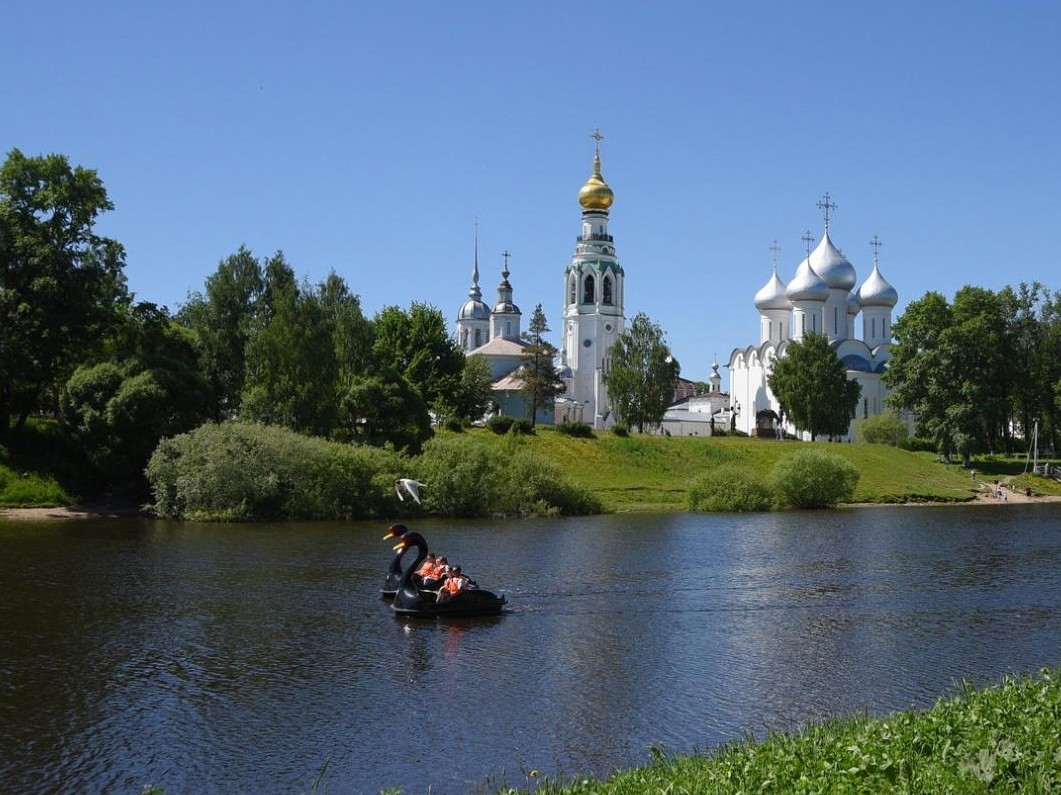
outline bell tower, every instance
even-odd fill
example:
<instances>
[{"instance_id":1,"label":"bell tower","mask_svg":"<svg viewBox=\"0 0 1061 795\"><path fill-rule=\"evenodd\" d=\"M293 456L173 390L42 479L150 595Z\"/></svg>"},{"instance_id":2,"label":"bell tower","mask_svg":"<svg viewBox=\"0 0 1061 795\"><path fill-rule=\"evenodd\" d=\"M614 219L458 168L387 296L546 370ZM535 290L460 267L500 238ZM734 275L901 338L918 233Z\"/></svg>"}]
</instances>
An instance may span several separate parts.
<instances>
[{"instance_id":1,"label":"bell tower","mask_svg":"<svg viewBox=\"0 0 1061 795\"><path fill-rule=\"evenodd\" d=\"M600 144L603 137L597 129L592 136L595 140L593 172L579 192L579 202L582 208L581 233L577 239L573 256L565 271L564 298L564 332L561 366L565 375L566 397L581 404L583 419L598 429L615 425L615 414L602 379L610 366L610 350L624 329L624 274L617 258L613 239L608 230L608 215L615 196L601 175Z\"/></svg>"}]
</instances>

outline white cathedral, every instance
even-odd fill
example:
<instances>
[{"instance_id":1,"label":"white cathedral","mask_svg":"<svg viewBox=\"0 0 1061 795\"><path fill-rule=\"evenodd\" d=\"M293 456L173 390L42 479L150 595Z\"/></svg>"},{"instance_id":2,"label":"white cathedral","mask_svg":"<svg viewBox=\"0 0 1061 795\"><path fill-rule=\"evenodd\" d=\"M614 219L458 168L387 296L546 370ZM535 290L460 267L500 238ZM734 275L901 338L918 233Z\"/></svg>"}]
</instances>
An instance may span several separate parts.
<instances>
[{"instance_id":1,"label":"white cathedral","mask_svg":"<svg viewBox=\"0 0 1061 795\"><path fill-rule=\"evenodd\" d=\"M569 421L585 422L596 428L610 427L617 421L602 379L610 364L609 351L626 327L623 306L623 274L608 227L608 214L615 195L601 175L600 142L602 135L595 131L596 145L592 173L577 195L582 209L581 233L564 276L563 344L560 350L560 367L566 390L553 406L538 410L537 422L546 423ZM467 356L484 356L491 370L496 412L515 417L526 417L527 406L520 392L523 383L519 376L522 354L528 343L520 337L521 312L514 303L507 254L494 308L486 307L479 286L477 241L469 297L457 312L456 331L458 344Z\"/></svg>"},{"instance_id":2,"label":"white cathedral","mask_svg":"<svg viewBox=\"0 0 1061 795\"><path fill-rule=\"evenodd\" d=\"M872 272L856 290L856 270L830 238L829 212L836 207L826 193L818 206L824 210L825 224L823 236L815 248L800 262L787 286L777 275L776 250L772 277L755 295L754 302L760 317L759 344L733 350L730 357L730 411L733 427L751 436L777 437L782 432L809 440L809 433L798 434L787 417L782 416L780 405L766 383L776 361L785 356L789 344L812 332L825 335L836 354L846 366L848 378L857 380L862 390L853 420L881 413L888 392L881 378L890 357L892 312L898 301L897 291L879 272L879 239L873 238L874 256ZM852 424L843 439L850 440L854 437ZM856 335L856 321L861 321L861 337ZM803 240L813 242L809 232Z\"/></svg>"},{"instance_id":3,"label":"white cathedral","mask_svg":"<svg viewBox=\"0 0 1061 795\"><path fill-rule=\"evenodd\" d=\"M897 291L883 278L879 268L879 242L875 237L873 270L858 289L855 268L830 239L830 211L836 207L826 193L818 206L824 210L825 230L815 249L808 250L813 238L807 233L808 252L786 286L777 273L776 250L772 277L755 295L754 302L760 316L759 344L733 350L729 359L730 393L723 393L717 364L713 365L710 392L674 406L662 428L681 434L711 434L716 427L736 429L754 437L799 436L766 383L776 361L785 356L788 346L808 333L824 334L851 377L861 385L860 403L852 419L869 417L884 411L887 392L881 378L890 357L892 312L898 301ZM598 429L612 427L617 419L603 380L611 365L610 350L625 329L623 273L607 223L615 195L601 175L600 134L597 130L592 174L580 190L581 228L570 263L564 272L564 303L560 367L566 390L553 406L539 409L538 423L578 421ZM456 315L457 342L467 356L482 356L491 368L495 413L524 418L529 407L521 393L523 383L519 373L527 343L521 336L521 313L513 298L507 251L494 307L486 306L479 285L477 232L471 285L467 299ZM856 335L856 324L861 321L861 337ZM853 439L853 425L844 438Z\"/></svg>"}]
</instances>

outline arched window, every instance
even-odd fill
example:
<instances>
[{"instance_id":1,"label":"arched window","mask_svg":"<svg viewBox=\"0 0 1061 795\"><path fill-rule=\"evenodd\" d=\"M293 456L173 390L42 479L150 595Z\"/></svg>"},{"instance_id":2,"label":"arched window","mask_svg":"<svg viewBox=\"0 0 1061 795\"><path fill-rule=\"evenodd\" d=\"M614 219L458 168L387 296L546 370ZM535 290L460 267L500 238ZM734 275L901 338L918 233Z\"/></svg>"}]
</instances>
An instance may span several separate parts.
<instances>
[{"instance_id":1,"label":"arched window","mask_svg":"<svg viewBox=\"0 0 1061 795\"><path fill-rule=\"evenodd\" d=\"M569 304L575 304L577 299L576 283L576 279L574 275L572 275L569 281Z\"/></svg>"},{"instance_id":2,"label":"arched window","mask_svg":"<svg viewBox=\"0 0 1061 795\"><path fill-rule=\"evenodd\" d=\"M613 305L612 288L612 280L610 276L605 275L602 282L602 303L608 305Z\"/></svg>"},{"instance_id":3,"label":"arched window","mask_svg":"<svg viewBox=\"0 0 1061 795\"><path fill-rule=\"evenodd\" d=\"M595 299L595 285L594 278L591 274L585 277L584 288L583 303L594 303Z\"/></svg>"},{"instance_id":4,"label":"arched window","mask_svg":"<svg viewBox=\"0 0 1061 795\"><path fill-rule=\"evenodd\" d=\"M477 328L475 331L474 336L475 344L475 348L481 347L482 343L481 341L482 335L482 330Z\"/></svg>"}]
</instances>

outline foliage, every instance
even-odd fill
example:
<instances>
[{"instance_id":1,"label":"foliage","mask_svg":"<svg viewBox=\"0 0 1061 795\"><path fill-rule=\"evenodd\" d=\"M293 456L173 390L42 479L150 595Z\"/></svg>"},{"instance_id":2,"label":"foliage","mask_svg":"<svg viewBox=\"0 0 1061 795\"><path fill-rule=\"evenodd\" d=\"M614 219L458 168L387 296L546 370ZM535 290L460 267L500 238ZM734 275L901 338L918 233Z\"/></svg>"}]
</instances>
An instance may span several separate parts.
<instances>
[{"instance_id":1,"label":"foliage","mask_svg":"<svg viewBox=\"0 0 1061 795\"><path fill-rule=\"evenodd\" d=\"M418 453L423 442L432 434L430 416L421 396L404 377L391 371L384 371L377 375L364 375L354 378L347 391L340 399L340 410L346 432L355 440L375 445L389 444L397 449Z\"/></svg>"},{"instance_id":2,"label":"foliage","mask_svg":"<svg viewBox=\"0 0 1061 795\"><path fill-rule=\"evenodd\" d=\"M1036 418L1041 419L1042 437L1057 445L1061 440L1061 407L1053 390L1061 375L1061 297L1037 285L1021 284L1018 290L1007 287L997 293L983 288L966 286L957 292L951 304L940 294L932 291L910 305L894 325L895 342L885 379L892 391L891 404L915 413L918 434L932 439L941 455L961 454L966 464L973 453L1013 450L1012 428L1024 428L1026 434Z\"/></svg>"},{"instance_id":3,"label":"foliage","mask_svg":"<svg viewBox=\"0 0 1061 795\"><path fill-rule=\"evenodd\" d=\"M779 501L784 505L800 508L816 508L835 507L839 502L851 502L860 476L858 469L847 460L833 453L809 447L800 449L779 459L771 472L770 480Z\"/></svg>"},{"instance_id":4,"label":"foliage","mask_svg":"<svg viewBox=\"0 0 1061 795\"><path fill-rule=\"evenodd\" d=\"M1037 676L1006 677L998 684L975 690L969 683L962 683L957 694L923 711L906 710L875 718L862 715L836 719L795 732L772 731L764 742L749 738L704 754L670 757L657 751L649 765L616 773L603 781L585 777L569 783L538 779L534 789L538 795L626 795L634 793L716 793L720 795L743 793L829 793L835 795L921 793L1052 793L1061 791L1061 731L1057 716L1061 710L1061 669L1042 669ZM505 795L515 795L515 790L498 790Z\"/></svg>"},{"instance_id":5,"label":"foliage","mask_svg":"<svg viewBox=\"0 0 1061 795\"><path fill-rule=\"evenodd\" d=\"M893 411L885 410L879 414L862 419L856 422L858 437L861 442L872 444L886 444L894 446L901 446L908 436L907 423Z\"/></svg>"},{"instance_id":6,"label":"foliage","mask_svg":"<svg viewBox=\"0 0 1061 795\"><path fill-rule=\"evenodd\" d=\"M489 418L486 423L486 428L496 434L503 435L514 431L517 433L530 434L534 434L534 428L529 420L524 418L516 418L503 415L496 415Z\"/></svg>"},{"instance_id":7,"label":"foliage","mask_svg":"<svg viewBox=\"0 0 1061 795\"><path fill-rule=\"evenodd\" d=\"M504 449L485 443L485 437L462 436L433 439L425 445L424 452L416 463L418 473L429 486L425 491L424 506L430 512L452 517L485 516L494 514L517 515L562 515L597 513L601 511L601 502L583 487L573 485L560 465L535 453L519 449Z\"/></svg>"},{"instance_id":8,"label":"foliage","mask_svg":"<svg viewBox=\"0 0 1061 795\"><path fill-rule=\"evenodd\" d=\"M715 468L701 473L694 478L688 489L688 506L691 511L712 512L753 512L770 510L773 504L773 497L769 488L756 473L743 466L736 464L723 464Z\"/></svg>"},{"instance_id":9,"label":"foliage","mask_svg":"<svg viewBox=\"0 0 1061 795\"><path fill-rule=\"evenodd\" d=\"M629 431L628 426L622 423L618 423L611 429L613 434L618 437L624 438L629 435Z\"/></svg>"},{"instance_id":10,"label":"foliage","mask_svg":"<svg viewBox=\"0 0 1061 795\"><path fill-rule=\"evenodd\" d=\"M563 467L558 463L529 451L522 451L511 459L507 473L506 512L514 514L547 516L560 515L583 515L601 513L602 502L586 488L571 483Z\"/></svg>"},{"instance_id":11,"label":"foliage","mask_svg":"<svg viewBox=\"0 0 1061 795\"><path fill-rule=\"evenodd\" d=\"M204 292L190 294L188 303L181 308L178 319L195 332L201 369L211 385L213 394L212 416L216 420L233 417L239 408L244 386L247 347L257 328L257 314L265 287L263 270L260 264L244 245L238 251L220 262L215 272L207 278Z\"/></svg>"},{"instance_id":12,"label":"foliage","mask_svg":"<svg viewBox=\"0 0 1061 795\"><path fill-rule=\"evenodd\" d=\"M786 354L775 362L772 372L768 378L768 385L780 404L783 413L797 429L809 432L813 441L820 435L827 435L831 438L843 436L847 431L861 391L857 381L847 378L846 369L842 361L838 358L824 335L810 333L788 345Z\"/></svg>"},{"instance_id":13,"label":"foliage","mask_svg":"<svg viewBox=\"0 0 1061 795\"><path fill-rule=\"evenodd\" d=\"M279 253L266 263L265 290L267 309L260 317L261 327L248 341L246 356L246 377L243 389L240 414L242 418L290 428L303 433L328 437L338 422L336 394L338 371L333 325L316 292L307 285L298 286L292 270Z\"/></svg>"},{"instance_id":14,"label":"foliage","mask_svg":"<svg viewBox=\"0 0 1061 795\"><path fill-rule=\"evenodd\" d=\"M11 470L0 463L0 507L51 507L71 503L71 498L64 488L51 475L44 475L34 472Z\"/></svg>"},{"instance_id":15,"label":"foliage","mask_svg":"<svg viewBox=\"0 0 1061 795\"><path fill-rule=\"evenodd\" d=\"M520 375L524 384L522 392L529 405L529 417L532 428L536 425L537 414L539 409L551 407L556 397L564 392L565 386L559 370L554 365L558 350L544 338L544 334L550 330L540 302L535 308L528 330L523 336L526 341L530 343L524 350Z\"/></svg>"},{"instance_id":16,"label":"foliage","mask_svg":"<svg viewBox=\"0 0 1061 795\"><path fill-rule=\"evenodd\" d=\"M662 328L643 313L637 313L628 329L624 331L611 349L611 364L602 377L619 419L627 426L636 426L642 434L645 428L659 425L673 397L675 383L680 374L680 364L671 356Z\"/></svg>"},{"instance_id":17,"label":"foliage","mask_svg":"<svg viewBox=\"0 0 1061 795\"><path fill-rule=\"evenodd\" d=\"M556 432L578 438L594 438L594 432L592 426L584 422L562 422L555 425Z\"/></svg>"},{"instance_id":18,"label":"foliage","mask_svg":"<svg viewBox=\"0 0 1061 795\"><path fill-rule=\"evenodd\" d=\"M453 406L453 416L460 420L474 422L481 420L486 413L492 401L492 378L490 368L486 360L480 356L469 356L465 360L461 375L460 384Z\"/></svg>"},{"instance_id":19,"label":"foliage","mask_svg":"<svg viewBox=\"0 0 1061 795\"><path fill-rule=\"evenodd\" d=\"M448 332L445 318L439 310L422 303L414 302L407 313L394 305L379 310L373 321L374 334L373 357L378 368L395 372L403 376L420 395L426 405L447 414L455 410L455 398L460 392L460 386L466 358Z\"/></svg>"},{"instance_id":20,"label":"foliage","mask_svg":"<svg viewBox=\"0 0 1061 795\"><path fill-rule=\"evenodd\" d=\"M208 386L198 371L184 362L157 356L129 356L124 358L78 368L64 386L60 403L61 417L72 438L80 445L108 485L137 493L142 491L142 471L160 438L191 429L206 417L208 409Z\"/></svg>"},{"instance_id":21,"label":"foliage","mask_svg":"<svg viewBox=\"0 0 1061 795\"><path fill-rule=\"evenodd\" d=\"M0 168L0 384L0 438L9 436L12 416L16 419L13 433L19 433L48 390L55 390L89 353L99 349L107 332L117 324L121 308L129 303L123 272L125 251L117 241L94 233L97 216L114 207L95 171L70 165L66 157L56 154L30 158L13 148Z\"/></svg>"},{"instance_id":22,"label":"foliage","mask_svg":"<svg viewBox=\"0 0 1061 795\"><path fill-rule=\"evenodd\" d=\"M286 429L243 422L210 423L161 442L150 459L146 472L155 499L150 507L161 517L219 521L269 520L298 518L331 519L394 515L392 481L405 467L400 455L373 447L347 445L303 436Z\"/></svg>"}]
</instances>

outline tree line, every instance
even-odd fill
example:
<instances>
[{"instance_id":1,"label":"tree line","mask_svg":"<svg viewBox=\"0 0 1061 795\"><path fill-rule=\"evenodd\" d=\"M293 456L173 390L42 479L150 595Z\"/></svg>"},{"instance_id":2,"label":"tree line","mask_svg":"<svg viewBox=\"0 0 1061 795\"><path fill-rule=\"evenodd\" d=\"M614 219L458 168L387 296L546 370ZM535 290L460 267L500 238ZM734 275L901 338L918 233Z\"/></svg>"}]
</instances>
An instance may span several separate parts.
<instances>
[{"instance_id":1,"label":"tree line","mask_svg":"<svg viewBox=\"0 0 1061 795\"><path fill-rule=\"evenodd\" d=\"M909 304L893 326L895 341L884 380L891 390L891 405L914 413L919 435L929 439L942 454L968 457L975 453L1011 453L1023 448L1038 423L1042 446L1056 450L1061 439L1061 293L1052 292L1039 283L1020 283L1016 289L1008 286L998 291L972 286L961 287L950 302L939 292L931 292Z\"/></svg>"},{"instance_id":2,"label":"tree line","mask_svg":"<svg viewBox=\"0 0 1061 795\"><path fill-rule=\"evenodd\" d=\"M358 297L334 271L319 284L298 279L282 252L259 259L245 246L225 259L176 312L136 299L124 279L125 251L118 241L96 234L96 220L114 207L96 171L71 164L63 155L28 157L15 148L0 167L0 444L17 443L32 415L56 416L112 485L138 478L158 441L206 422L236 418L287 427L305 434L417 451L435 422L460 422L481 417L491 404L491 373L481 357L465 357L449 333L443 313L425 303L386 307L367 319Z\"/></svg>"},{"instance_id":3,"label":"tree line","mask_svg":"<svg viewBox=\"0 0 1061 795\"><path fill-rule=\"evenodd\" d=\"M417 452L432 432L432 423L457 426L481 418L491 407L491 373L482 357L464 357L438 308L416 301L407 309L391 305L366 318L358 294L334 271L318 284L299 279L281 252L258 258L245 245L226 258L176 312L136 299L124 279L125 251L119 241L96 234L97 218L114 207L98 174L57 154L29 158L14 148L0 167L0 444L16 443L34 413L53 415L112 485L141 480L145 463L160 440L203 424L237 418L291 429L303 434ZM1061 297L1037 284L1013 289L962 288L950 304L936 292L912 303L894 325L895 344L886 377L894 405L915 413L919 431L946 452L1010 451L1038 418L1044 439L1056 448L1061 408ZM642 431L660 424L680 372L659 325L639 313L612 350L604 379L620 421ZM832 435L842 433L857 396L825 342L810 337L777 363L771 386L797 426ZM531 420L564 389L554 347L545 340L548 323L539 303L531 317L521 375Z\"/></svg>"}]
</instances>

